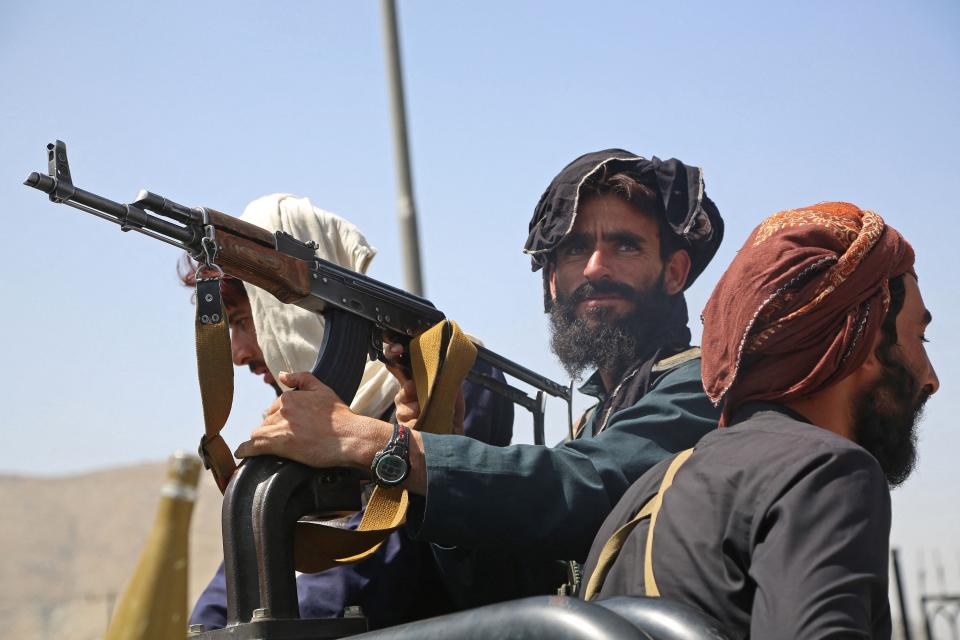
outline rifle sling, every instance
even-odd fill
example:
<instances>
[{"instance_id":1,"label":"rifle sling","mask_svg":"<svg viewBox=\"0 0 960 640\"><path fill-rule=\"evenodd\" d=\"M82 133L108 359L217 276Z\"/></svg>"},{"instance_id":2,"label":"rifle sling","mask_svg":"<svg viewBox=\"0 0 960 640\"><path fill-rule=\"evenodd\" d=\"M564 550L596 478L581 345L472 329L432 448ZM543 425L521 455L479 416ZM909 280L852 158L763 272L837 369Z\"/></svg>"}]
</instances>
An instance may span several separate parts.
<instances>
[{"instance_id":1,"label":"rifle sling","mask_svg":"<svg viewBox=\"0 0 960 640\"><path fill-rule=\"evenodd\" d=\"M224 492L236 466L231 450L220 435L229 415L233 397L233 371L228 321L223 308L218 278L197 279L196 350L205 432L200 445L200 456L212 473L220 491ZM398 487L378 487L373 490L357 530L347 530L312 521L297 522L294 538L295 565L298 571L314 573L340 564L356 562L374 553L387 536L404 523L409 499L406 489ZM444 320L410 341L410 353L413 376L421 406L421 415L414 428L433 433L449 433L452 426L455 403L461 385L476 357L476 348L453 321Z\"/></svg>"},{"instance_id":2,"label":"rifle sling","mask_svg":"<svg viewBox=\"0 0 960 640\"><path fill-rule=\"evenodd\" d=\"M205 432L199 445L199 454L206 468L211 470L220 492L224 492L236 466L231 450L220 435L230 413L233 397L233 368L228 320L222 301L219 278L198 278L196 282L197 310L195 324L197 367L205 427Z\"/></svg>"},{"instance_id":3,"label":"rifle sling","mask_svg":"<svg viewBox=\"0 0 960 640\"><path fill-rule=\"evenodd\" d=\"M642 506L636 515L617 530L603 546L597 564L584 592L584 600L588 601L598 594L614 561L617 557L623 545L636 526L645 519L650 519L645 546L644 561L644 578L645 596L658 598L660 594L653 571L653 537L657 516L661 508L665 493L672 483L677 472L695 450L691 448L678 453L668 467L661 482L658 492Z\"/></svg>"}]
</instances>

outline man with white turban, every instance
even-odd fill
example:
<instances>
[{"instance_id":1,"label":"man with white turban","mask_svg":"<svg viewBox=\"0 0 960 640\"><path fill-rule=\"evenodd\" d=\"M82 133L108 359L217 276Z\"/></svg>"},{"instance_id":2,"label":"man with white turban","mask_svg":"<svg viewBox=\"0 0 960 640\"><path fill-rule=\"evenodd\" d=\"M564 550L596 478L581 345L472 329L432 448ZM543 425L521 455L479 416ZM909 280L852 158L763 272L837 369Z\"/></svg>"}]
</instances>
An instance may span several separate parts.
<instances>
[{"instance_id":1,"label":"man with white turban","mask_svg":"<svg viewBox=\"0 0 960 640\"><path fill-rule=\"evenodd\" d=\"M360 605L373 629L448 612L452 605L440 585L430 547L424 543L411 541L403 530L392 533L372 557L353 565L339 566L317 574L301 574L296 581L302 618L340 617L347 606ZM323 316L277 300L270 292L227 276L221 284L231 328L231 343L234 365L247 367L280 393L279 371L312 371L324 334ZM274 194L252 201L240 218L270 231L283 231L301 240L316 242L316 256L364 274L376 252L356 226L343 218L314 206L309 199L286 194ZM495 445L508 445L512 435L513 404L468 381L464 386L466 413L464 433ZM393 399L400 386L380 361L367 362L360 385L350 407L356 414L389 420L394 410ZM226 588L223 564L198 600L189 623L205 625L207 629L222 628L226 622ZM192 269L180 269L185 284L191 284ZM350 523L359 522L360 513ZM483 372L501 375L488 369Z\"/></svg>"}]
</instances>

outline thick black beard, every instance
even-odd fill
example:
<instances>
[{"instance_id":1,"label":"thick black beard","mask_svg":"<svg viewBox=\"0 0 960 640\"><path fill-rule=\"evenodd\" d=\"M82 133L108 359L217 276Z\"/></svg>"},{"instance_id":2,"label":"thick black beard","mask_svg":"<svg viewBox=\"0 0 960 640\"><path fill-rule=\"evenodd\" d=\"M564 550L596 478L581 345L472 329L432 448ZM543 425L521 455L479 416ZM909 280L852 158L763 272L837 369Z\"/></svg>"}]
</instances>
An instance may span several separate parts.
<instances>
[{"instance_id":1,"label":"thick black beard","mask_svg":"<svg viewBox=\"0 0 960 640\"><path fill-rule=\"evenodd\" d=\"M915 467L917 459L917 426L929 393L918 389L918 381L902 363L888 351L885 358L881 359L884 363L880 378L862 392L854 403L854 440L875 457L884 473L890 487L900 486L909 476Z\"/></svg>"},{"instance_id":2,"label":"thick black beard","mask_svg":"<svg viewBox=\"0 0 960 640\"><path fill-rule=\"evenodd\" d=\"M579 379L587 367L599 369L617 378L632 364L642 357L650 355L657 346L657 338L667 318L670 298L664 289L662 272L659 280L647 291L639 291L623 283L603 281L581 285L569 296L558 296L550 311L552 349L572 379ZM604 293L617 294L634 303L632 310L622 317L610 319L608 306L589 309L585 315L577 317L576 305L590 296Z\"/></svg>"}]
</instances>

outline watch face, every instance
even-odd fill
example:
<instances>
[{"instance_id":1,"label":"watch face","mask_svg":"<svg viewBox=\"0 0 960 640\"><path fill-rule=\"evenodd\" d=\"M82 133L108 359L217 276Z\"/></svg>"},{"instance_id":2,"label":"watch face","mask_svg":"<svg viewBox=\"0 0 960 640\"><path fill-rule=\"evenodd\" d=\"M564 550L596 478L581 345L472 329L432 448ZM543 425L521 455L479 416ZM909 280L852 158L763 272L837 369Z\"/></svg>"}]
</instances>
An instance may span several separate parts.
<instances>
[{"instance_id":1,"label":"watch face","mask_svg":"<svg viewBox=\"0 0 960 640\"><path fill-rule=\"evenodd\" d=\"M398 484L406 478L408 467L407 462L400 456L393 454L386 454L379 459L375 467L375 473L378 480L385 485Z\"/></svg>"}]
</instances>

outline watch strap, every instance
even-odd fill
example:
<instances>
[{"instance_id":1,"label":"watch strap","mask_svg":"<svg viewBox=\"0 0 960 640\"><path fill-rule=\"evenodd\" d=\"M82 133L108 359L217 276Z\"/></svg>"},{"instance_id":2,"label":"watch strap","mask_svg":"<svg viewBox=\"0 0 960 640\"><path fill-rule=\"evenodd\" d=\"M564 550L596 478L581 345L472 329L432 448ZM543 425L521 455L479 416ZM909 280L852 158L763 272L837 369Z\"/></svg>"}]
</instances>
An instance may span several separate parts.
<instances>
[{"instance_id":1,"label":"watch strap","mask_svg":"<svg viewBox=\"0 0 960 640\"><path fill-rule=\"evenodd\" d=\"M407 477L410 468L409 447L409 432L401 423L395 422L392 436L388 442L374 457L371 467L371 474L375 483L380 486L389 487L399 485ZM380 463L388 456L393 456L401 458L406 466L400 478L390 479L383 478L380 473Z\"/></svg>"}]
</instances>

